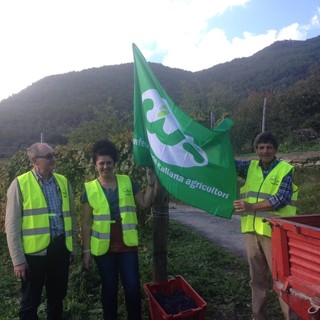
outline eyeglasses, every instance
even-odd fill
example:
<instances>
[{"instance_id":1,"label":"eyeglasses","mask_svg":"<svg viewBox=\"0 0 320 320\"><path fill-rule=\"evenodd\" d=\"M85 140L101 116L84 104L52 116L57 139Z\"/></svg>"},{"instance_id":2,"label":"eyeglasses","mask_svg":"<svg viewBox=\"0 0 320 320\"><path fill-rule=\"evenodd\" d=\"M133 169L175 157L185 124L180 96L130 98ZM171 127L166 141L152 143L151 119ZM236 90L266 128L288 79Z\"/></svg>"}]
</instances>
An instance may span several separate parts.
<instances>
[{"instance_id":1,"label":"eyeglasses","mask_svg":"<svg viewBox=\"0 0 320 320\"><path fill-rule=\"evenodd\" d=\"M54 153L49 153L43 156L36 156L36 158L43 158L48 160L52 160L55 156L56 158L56 154Z\"/></svg>"}]
</instances>

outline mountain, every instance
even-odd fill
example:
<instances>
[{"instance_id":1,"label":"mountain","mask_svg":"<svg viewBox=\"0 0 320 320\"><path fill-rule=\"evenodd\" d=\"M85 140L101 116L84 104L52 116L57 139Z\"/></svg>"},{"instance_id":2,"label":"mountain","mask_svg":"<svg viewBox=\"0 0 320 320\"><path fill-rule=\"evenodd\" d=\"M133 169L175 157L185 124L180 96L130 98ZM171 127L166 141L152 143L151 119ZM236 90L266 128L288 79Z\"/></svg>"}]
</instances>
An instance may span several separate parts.
<instances>
[{"instance_id":1,"label":"mountain","mask_svg":"<svg viewBox=\"0 0 320 320\"><path fill-rule=\"evenodd\" d=\"M215 66L199 73L200 80L202 84L208 83L211 85L223 85L230 86L238 93L249 91L263 91L271 89L283 89L297 81L307 77L311 68L320 64L320 36L303 41L286 40L277 42L247 58L234 59L233 61Z\"/></svg>"},{"instance_id":2,"label":"mountain","mask_svg":"<svg viewBox=\"0 0 320 320\"><path fill-rule=\"evenodd\" d=\"M41 131L45 133L46 141L52 143L65 143L67 133L76 128L84 121L89 121L94 118L95 110L102 110L108 106L125 113L133 114L133 63L124 64L87 69L82 71L49 76L35 83L16 94L0 102L0 157L7 156L17 150L39 140ZM214 95L218 87L236 97L233 103L240 103L251 92L267 92L271 90L285 90L296 82L306 79L314 68L320 67L320 35L318 37L304 41L279 41L249 57L237 59L197 72L191 72L179 69L166 67L160 64L149 63L161 84L175 103L183 108L187 104L198 94L201 99L201 107L205 110L209 108L210 102L208 97Z\"/></svg>"}]
</instances>

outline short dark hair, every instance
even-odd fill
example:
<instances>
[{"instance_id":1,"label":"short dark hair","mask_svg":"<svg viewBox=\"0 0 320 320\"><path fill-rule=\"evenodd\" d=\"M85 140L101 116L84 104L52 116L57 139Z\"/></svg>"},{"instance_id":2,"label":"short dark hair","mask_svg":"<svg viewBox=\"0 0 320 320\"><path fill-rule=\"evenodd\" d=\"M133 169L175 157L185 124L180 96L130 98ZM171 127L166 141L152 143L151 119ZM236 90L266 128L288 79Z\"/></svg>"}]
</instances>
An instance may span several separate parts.
<instances>
[{"instance_id":1,"label":"short dark hair","mask_svg":"<svg viewBox=\"0 0 320 320\"><path fill-rule=\"evenodd\" d=\"M266 131L264 132L263 132L258 135L257 136L254 141L254 149L257 150L258 146L258 144L265 143L271 143L276 150L278 150L278 143L277 138L271 133Z\"/></svg>"},{"instance_id":2,"label":"short dark hair","mask_svg":"<svg viewBox=\"0 0 320 320\"><path fill-rule=\"evenodd\" d=\"M118 160L118 151L116 147L111 141L107 140L100 140L96 142L95 142L92 149L92 157L93 163L96 163L98 156L110 156L113 160L116 163Z\"/></svg>"}]
</instances>

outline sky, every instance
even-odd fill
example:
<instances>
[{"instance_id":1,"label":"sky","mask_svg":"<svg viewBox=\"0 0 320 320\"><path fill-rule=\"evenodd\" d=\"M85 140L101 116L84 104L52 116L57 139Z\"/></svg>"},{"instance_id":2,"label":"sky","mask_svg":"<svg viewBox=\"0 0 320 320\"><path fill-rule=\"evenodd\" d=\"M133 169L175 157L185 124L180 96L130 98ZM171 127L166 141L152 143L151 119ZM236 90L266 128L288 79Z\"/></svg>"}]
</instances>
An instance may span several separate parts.
<instances>
[{"instance_id":1,"label":"sky","mask_svg":"<svg viewBox=\"0 0 320 320\"><path fill-rule=\"evenodd\" d=\"M166 66L191 71L199 71L241 57L248 57L279 40L306 40L320 35L320 0L134 0L0 0L0 101L19 92L33 83L47 76L98 67L133 62L132 43L137 45L147 61L161 63Z\"/></svg>"}]
</instances>

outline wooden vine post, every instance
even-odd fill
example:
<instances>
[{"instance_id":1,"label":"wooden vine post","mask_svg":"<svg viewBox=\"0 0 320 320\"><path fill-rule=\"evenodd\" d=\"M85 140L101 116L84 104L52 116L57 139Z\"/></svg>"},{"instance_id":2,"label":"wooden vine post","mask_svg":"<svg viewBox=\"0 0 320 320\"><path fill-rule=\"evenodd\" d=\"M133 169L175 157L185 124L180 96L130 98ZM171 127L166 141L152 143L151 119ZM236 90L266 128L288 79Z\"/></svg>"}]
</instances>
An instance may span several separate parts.
<instances>
[{"instance_id":1,"label":"wooden vine post","mask_svg":"<svg viewBox=\"0 0 320 320\"><path fill-rule=\"evenodd\" d=\"M169 194L165 188L157 180L155 186L154 202L153 211L153 282L166 281L167 279L167 240L169 220Z\"/></svg>"}]
</instances>

